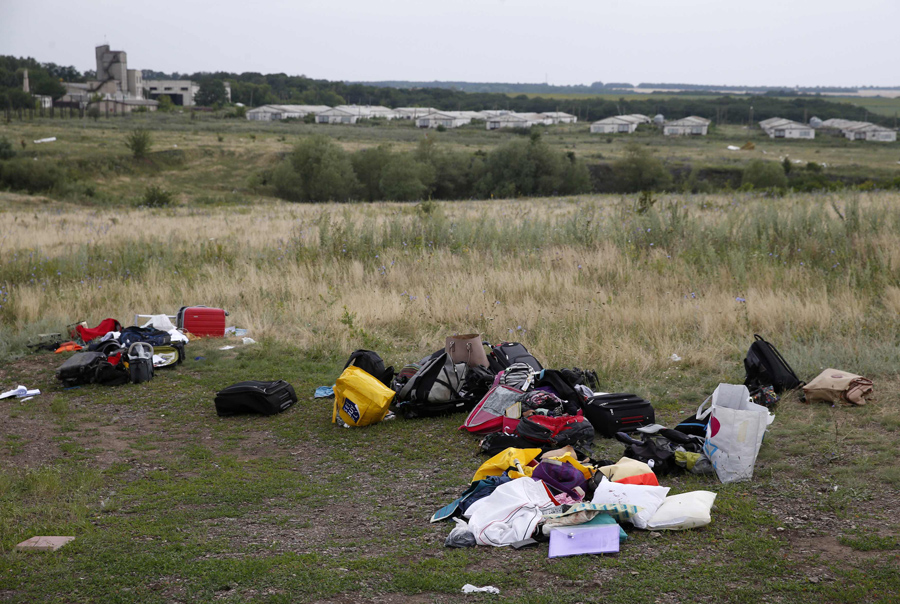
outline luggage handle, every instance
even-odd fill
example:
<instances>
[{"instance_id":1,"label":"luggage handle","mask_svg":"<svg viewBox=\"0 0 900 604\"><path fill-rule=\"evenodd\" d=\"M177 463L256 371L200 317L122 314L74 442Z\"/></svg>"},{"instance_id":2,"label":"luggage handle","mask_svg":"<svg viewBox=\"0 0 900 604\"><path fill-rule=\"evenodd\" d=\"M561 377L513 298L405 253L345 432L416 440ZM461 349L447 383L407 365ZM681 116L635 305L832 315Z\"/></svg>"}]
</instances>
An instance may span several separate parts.
<instances>
[{"instance_id":1,"label":"luggage handle","mask_svg":"<svg viewBox=\"0 0 900 604\"><path fill-rule=\"evenodd\" d=\"M711 394L698 408L695 417L699 420L705 419L712 411L712 405L703 412L703 408L706 404L710 402L712 398Z\"/></svg>"}]
</instances>

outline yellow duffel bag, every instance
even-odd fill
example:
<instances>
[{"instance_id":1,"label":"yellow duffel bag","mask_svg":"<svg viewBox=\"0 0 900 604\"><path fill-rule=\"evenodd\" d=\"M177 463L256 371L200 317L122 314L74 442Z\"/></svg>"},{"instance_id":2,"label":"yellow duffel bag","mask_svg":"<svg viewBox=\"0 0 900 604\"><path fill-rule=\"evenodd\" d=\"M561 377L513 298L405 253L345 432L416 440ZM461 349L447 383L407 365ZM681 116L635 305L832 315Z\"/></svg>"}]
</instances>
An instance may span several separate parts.
<instances>
[{"instance_id":1,"label":"yellow duffel bag","mask_svg":"<svg viewBox=\"0 0 900 604\"><path fill-rule=\"evenodd\" d=\"M376 378L358 367L350 365L346 368L336 382L334 390L335 398L332 422L336 423L339 419L348 426L364 426L380 422L387 414L395 392L387 387Z\"/></svg>"}]
</instances>

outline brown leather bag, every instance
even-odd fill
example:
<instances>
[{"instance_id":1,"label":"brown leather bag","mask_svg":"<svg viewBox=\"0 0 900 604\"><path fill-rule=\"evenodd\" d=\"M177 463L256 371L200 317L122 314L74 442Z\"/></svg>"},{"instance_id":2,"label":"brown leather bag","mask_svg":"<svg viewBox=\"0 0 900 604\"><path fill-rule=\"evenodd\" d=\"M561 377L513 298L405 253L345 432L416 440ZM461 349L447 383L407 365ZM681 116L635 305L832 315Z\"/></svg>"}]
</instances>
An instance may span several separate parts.
<instances>
[{"instance_id":1,"label":"brown leather bag","mask_svg":"<svg viewBox=\"0 0 900 604\"><path fill-rule=\"evenodd\" d=\"M445 350L454 363L465 363L469 368L478 365L487 368L490 366L482 343L481 334L458 334L446 338L445 345Z\"/></svg>"},{"instance_id":2,"label":"brown leather bag","mask_svg":"<svg viewBox=\"0 0 900 604\"><path fill-rule=\"evenodd\" d=\"M803 387L807 402L826 402L834 404L842 402L855 405L864 405L874 392L873 383L870 379L844 371L828 368Z\"/></svg>"}]
</instances>

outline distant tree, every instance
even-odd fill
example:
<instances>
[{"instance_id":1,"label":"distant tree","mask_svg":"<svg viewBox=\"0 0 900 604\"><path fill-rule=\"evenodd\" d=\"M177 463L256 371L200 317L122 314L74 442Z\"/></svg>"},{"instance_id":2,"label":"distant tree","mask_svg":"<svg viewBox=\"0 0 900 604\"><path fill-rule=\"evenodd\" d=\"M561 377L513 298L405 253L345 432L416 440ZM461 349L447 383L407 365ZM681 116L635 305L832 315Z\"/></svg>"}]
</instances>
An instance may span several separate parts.
<instances>
[{"instance_id":1,"label":"distant tree","mask_svg":"<svg viewBox=\"0 0 900 604\"><path fill-rule=\"evenodd\" d=\"M755 189L783 188L787 186L788 180L782 165L776 162L756 159L748 164L744 171L742 179L742 186Z\"/></svg>"},{"instance_id":2,"label":"distant tree","mask_svg":"<svg viewBox=\"0 0 900 604\"><path fill-rule=\"evenodd\" d=\"M175 105L169 95L161 95L156 99L159 104L156 110L163 112L169 112L173 110Z\"/></svg>"},{"instance_id":3,"label":"distant tree","mask_svg":"<svg viewBox=\"0 0 900 604\"><path fill-rule=\"evenodd\" d=\"M618 190L625 192L658 191L668 188L672 182L671 174L660 160L652 156L646 147L631 142L625 149L625 157L613 163L613 170Z\"/></svg>"},{"instance_id":4,"label":"distant tree","mask_svg":"<svg viewBox=\"0 0 900 604\"><path fill-rule=\"evenodd\" d=\"M358 151L352 155L352 165L355 173L361 185L362 196L369 201L384 199L381 188L382 177L385 167L390 163L392 153L389 146L381 145L377 147L368 148Z\"/></svg>"},{"instance_id":5,"label":"distant tree","mask_svg":"<svg viewBox=\"0 0 900 604\"><path fill-rule=\"evenodd\" d=\"M397 154L392 156L383 170L380 186L384 199L395 201L407 201L420 200L425 198L435 178L434 170L430 165L415 160L407 154Z\"/></svg>"},{"instance_id":6,"label":"distant tree","mask_svg":"<svg viewBox=\"0 0 900 604\"><path fill-rule=\"evenodd\" d=\"M277 168L273 175L276 192L280 197L293 201L311 201L315 202L334 201L349 201L356 196L359 186L350 158L343 148L327 136L319 135L305 139L298 144L285 162Z\"/></svg>"},{"instance_id":7,"label":"distant tree","mask_svg":"<svg viewBox=\"0 0 900 604\"><path fill-rule=\"evenodd\" d=\"M8 139L4 137L0 137L0 160L6 160L11 159L16 156L16 151L12 143Z\"/></svg>"},{"instance_id":8,"label":"distant tree","mask_svg":"<svg viewBox=\"0 0 900 604\"><path fill-rule=\"evenodd\" d=\"M125 143L126 147L132 152L134 159L143 159L149 154L152 143L152 138L150 132L144 129L136 129L126 136Z\"/></svg>"},{"instance_id":9,"label":"distant tree","mask_svg":"<svg viewBox=\"0 0 900 604\"><path fill-rule=\"evenodd\" d=\"M783 171L787 175L791 174L792 166L791 160L787 157L785 157L782 162Z\"/></svg>"},{"instance_id":10,"label":"distant tree","mask_svg":"<svg viewBox=\"0 0 900 604\"><path fill-rule=\"evenodd\" d=\"M223 105L228 101L226 88L223 81L218 79L207 79L201 81L199 89L194 99L195 103L200 106L206 106Z\"/></svg>"}]
</instances>

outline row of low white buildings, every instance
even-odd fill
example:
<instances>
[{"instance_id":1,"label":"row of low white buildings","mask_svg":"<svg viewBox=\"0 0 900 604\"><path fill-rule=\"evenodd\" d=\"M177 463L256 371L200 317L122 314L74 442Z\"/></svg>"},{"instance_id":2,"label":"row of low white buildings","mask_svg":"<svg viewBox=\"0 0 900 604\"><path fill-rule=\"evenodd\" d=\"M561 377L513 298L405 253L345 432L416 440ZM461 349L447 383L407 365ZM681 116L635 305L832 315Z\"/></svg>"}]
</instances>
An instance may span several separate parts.
<instances>
[{"instance_id":1,"label":"row of low white buildings","mask_svg":"<svg viewBox=\"0 0 900 604\"><path fill-rule=\"evenodd\" d=\"M870 123L839 119L836 118L823 121L819 126L820 129L827 129L839 131L847 138L851 140L859 140L885 142L895 142L897 139L897 131Z\"/></svg>"},{"instance_id":2,"label":"row of low white buildings","mask_svg":"<svg viewBox=\"0 0 900 604\"><path fill-rule=\"evenodd\" d=\"M634 132L640 124L656 123L662 130L665 136L680 136L689 135L704 136L708 134L708 128L711 121L705 118L695 116L691 116L677 120L665 121L663 116L659 115L652 119L645 115L639 114L630 114L606 118L593 123L590 130L593 133L607 134L618 133L630 134Z\"/></svg>"},{"instance_id":3,"label":"row of low white buildings","mask_svg":"<svg viewBox=\"0 0 900 604\"><path fill-rule=\"evenodd\" d=\"M310 105L273 105L261 106L248 111L246 116L248 120L265 121L276 121L286 119L302 119L311 114L315 116L316 123L329 124L352 124L364 119L381 118L388 120L399 119L414 120L416 126L422 128L436 128L440 126L449 129L468 124L474 121L484 121L488 130L503 128L529 128L537 124L546 125L577 122L577 116L562 112L532 113L518 113L499 110L473 111L444 111L433 108L403 107L392 109L381 106L342 105L334 107Z\"/></svg>"},{"instance_id":4,"label":"row of low white buildings","mask_svg":"<svg viewBox=\"0 0 900 604\"><path fill-rule=\"evenodd\" d=\"M776 117L759 122L761 129L772 138L804 139L810 140L815 138L816 130L821 130L839 132L849 140L858 140L888 142L895 142L897 138L897 131L867 122L854 121L835 118L823 121L813 117L808 125L781 118Z\"/></svg>"}]
</instances>

